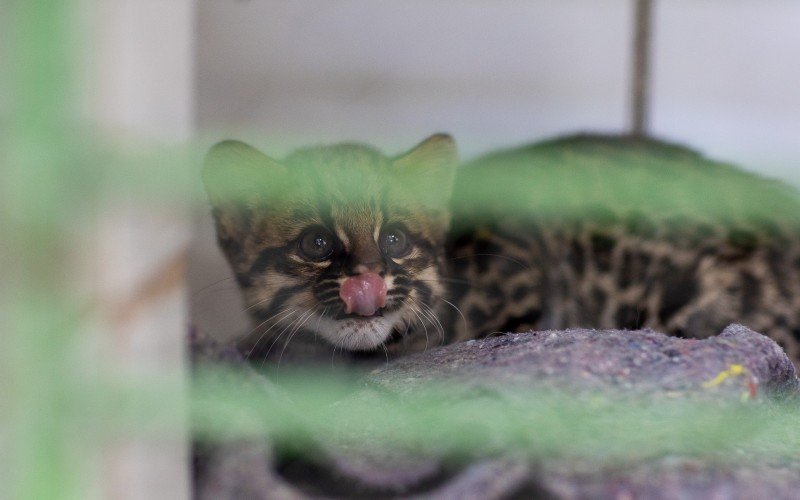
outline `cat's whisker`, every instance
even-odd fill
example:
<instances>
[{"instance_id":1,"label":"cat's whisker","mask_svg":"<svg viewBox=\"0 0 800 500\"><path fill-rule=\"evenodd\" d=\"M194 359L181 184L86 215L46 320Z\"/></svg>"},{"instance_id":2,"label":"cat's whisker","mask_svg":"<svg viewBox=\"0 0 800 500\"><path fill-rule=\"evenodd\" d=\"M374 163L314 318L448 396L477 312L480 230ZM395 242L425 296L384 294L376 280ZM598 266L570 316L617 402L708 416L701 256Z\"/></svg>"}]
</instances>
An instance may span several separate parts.
<instances>
[{"instance_id":1,"label":"cat's whisker","mask_svg":"<svg viewBox=\"0 0 800 500\"><path fill-rule=\"evenodd\" d=\"M433 279L415 278L414 281L421 282L430 282L435 283L444 282L462 284L473 286L473 282L469 280L465 279L449 278L437 278Z\"/></svg>"},{"instance_id":2,"label":"cat's whisker","mask_svg":"<svg viewBox=\"0 0 800 500\"><path fill-rule=\"evenodd\" d=\"M443 344L445 336L444 328L443 326L430 307L419 300L415 300L416 304L420 307L420 312L424 314L426 318L427 318L440 334L440 345Z\"/></svg>"},{"instance_id":3,"label":"cat's whisker","mask_svg":"<svg viewBox=\"0 0 800 500\"><path fill-rule=\"evenodd\" d=\"M389 354L385 344L381 344L381 346L385 354L386 361L386 365L390 364L389 363Z\"/></svg>"},{"instance_id":4,"label":"cat's whisker","mask_svg":"<svg viewBox=\"0 0 800 500\"><path fill-rule=\"evenodd\" d=\"M404 315L400 316L400 323L396 329L395 327L395 333L399 333L401 328L405 325L405 329L401 335L399 339L402 343L405 352L407 341L408 332L410 328L411 324L411 320Z\"/></svg>"},{"instance_id":5,"label":"cat's whisker","mask_svg":"<svg viewBox=\"0 0 800 500\"><path fill-rule=\"evenodd\" d=\"M278 366L280 366L284 352L294 336L300 331L305 324L313 315L316 311L317 307L315 307L310 311L308 312L308 316L299 323L293 330L289 335L284 345L280 355L279 354Z\"/></svg>"},{"instance_id":6,"label":"cat's whisker","mask_svg":"<svg viewBox=\"0 0 800 500\"><path fill-rule=\"evenodd\" d=\"M243 338L246 338L251 335L257 331L263 326L270 322L274 318L282 314L290 314L295 310L287 308L281 308L277 313L266 319L262 321L250 330ZM261 334L263 337L267 330ZM277 324L278 321L274 322Z\"/></svg>"},{"instance_id":7,"label":"cat's whisker","mask_svg":"<svg viewBox=\"0 0 800 500\"><path fill-rule=\"evenodd\" d=\"M288 330L305 316L308 311L305 307L307 306L301 306L296 310L300 311L304 311L301 314L284 327L281 331L276 337L270 347L265 358L268 357L269 353L275 344L283 335Z\"/></svg>"},{"instance_id":8,"label":"cat's whisker","mask_svg":"<svg viewBox=\"0 0 800 500\"><path fill-rule=\"evenodd\" d=\"M425 351L427 351L429 339L428 331L424 321L420 316L417 308L412 305L409 305L409 309L412 311L419 321L420 325L423 327L425 335L426 340L425 345Z\"/></svg>"},{"instance_id":9,"label":"cat's whisker","mask_svg":"<svg viewBox=\"0 0 800 500\"><path fill-rule=\"evenodd\" d=\"M435 279L415 279L415 281L427 283L451 283L465 285L471 289L477 291L483 289L478 284L470 280L462 279L440 278ZM452 302L447 301L442 295L432 294L433 297L440 300L445 300L451 306L455 307ZM463 314L456 306L456 309L461 317L464 318ZM447 291L446 287L444 291Z\"/></svg>"},{"instance_id":10,"label":"cat's whisker","mask_svg":"<svg viewBox=\"0 0 800 500\"><path fill-rule=\"evenodd\" d=\"M440 296L433 295L433 297L437 299L442 301L451 307L458 313L462 320L464 325L465 332L469 331L468 330L468 324L466 319L464 315L460 309L456 305Z\"/></svg>"},{"instance_id":11,"label":"cat's whisker","mask_svg":"<svg viewBox=\"0 0 800 500\"><path fill-rule=\"evenodd\" d=\"M261 362L260 367L263 368L271 352L275 345L286 332L290 330L304 315L304 313L299 316L293 320L281 330L279 334L274 338L269 348L266 353L262 358Z\"/></svg>"},{"instance_id":12,"label":"cat's whisker","mask_svg":"<svg viewBox=\"0 0 800 500\"><path fill-rule=\"evenodd\" d=\"M248 332L243 338L247 338L254 333L260 328L274 318L282 314L287 313L287 310L291 314L295 309L290 310L289 307L279 309L277 313L264 320L257 325ZM268 329L263 332L255 344L250 350L246 356L246 358L250 356L266 333L270 330ZM272 327L280 321L281 320L276 320Z\"/></svg>"},{"instance_id":13,"label":"cat's whisker","mask_svg":"<svg viewBox=\"0 0 800 500\"><path fill-rule=\"evenodd\" d=\"M262 322L250 331L246 336L248 336L255 332L258 328L268 321L269 321L288 309L294 307L295 309L300 308L306 308L308 305L307 301L299 304L292 304L283 306L279 308L277 312ZM277 321L281 321L286 318L282 318Z\"/></svg>"},{"instance_id":14,"label":"cat's whisker","mask_svg":"<svg viewBox=\"0 0 800 500\"><path fill-rule=\"evenodd\" d=\"M321 321L329 308L329 306L326 306L323 310L318 319L314 330L315 338L320 328Z\"/></svg>"},{"instance_id":15,"label":"cat's whisker","mask_svg":"<svg viewBox=\"0 0 800 500\"><path fill-rule=\"evenodd\" d=\"M312 332L314 336L314 345L316 345L319 336L320 324L328 309L327 305L323 310L318 319L315 327Z\"/></svg>"},{"instance_id":16,"label":"cat's whisker","mask_svg":"<svg viewBox=\"0 0 800 500\"><path fill-rule=\"evenodd\" d=\"M430 317L436 322L437 328L440 333L440 345L444 345L446 333L443 325L438 317L431 307L424 303L420 303L420 306L427 311Z\"/></svg>"},{"instance_id":17,"label":"cat's whisker","mask_svg":"<svg viewBox=\"0 0 800 500\"><path fill-rule=\"evenodd\" d=\"M451 261L463 259L467 259L475 257L494 257L503 259L514 263L518 265L522 268L527 270L531 270L532 268L530 265L508 256L500 254L488 253L475 253L467 255L455 257L447 260Z\"/></svg>"},{"instance_id":18,"label":"cat's whisker","mask_svg":"<svg viewBox=\"0 0 800 500\"><path fill-rule=\"evenodd\" d=\"M235 279L235 277L230 277L224 278L202 287L198 290L193 293L190 298L190 304L193 304L198 295L202 294L217 285L221 283ZM230 290L238 290L239 288L238 286Z\"/></svg>"},{"instance_id":19,"label":"cat's whisker","mask_svg":"<svg viewBox=\"0 0 800 500\"><path fill-rule=\"evenodd\" d=\"M274 296L270 296L260 300L243 309L242 312L247 312L263 304L272 300Z\"/></svg>"},{"instance_id":20,"label":"cat's whisker","mask_svg":"<svg viewBox=\"0 0 800 500\"><path fill-rule=\"evenodd\" d=\"M277 298L294 295L298 292L292 291L287 291L282 293L278 294L271 295L265 298L254 303L242 310L242 312L247 312L256 307Z\"/></svg>"},{"instance_id":21,"label":"cat's whisker","mask_svg":"<svg viewBox=\"0 0 800 500\"><path fill-rule=\"evenodd\" d=\"M346 332L344 338L343 336L342 344L344 345L348 345L350 344L349 340L353 337L354 333L355 332L349 331L351 332ZM342 348L342 352L344 352L344 348Z\"/></svg>"},{"instance_id":22,"label":"cat's whisker","mask_svg":"<svg viewBox=\"0 0 800 500\"><path fill-rule=\"evenodd\" d=\"M254 344L247 354L245 359L248 359L257 349L261 342L271 330L281 323L281 321L285 320L289 318L297 312L299 312L297 308L291 310L280 318L275 320L273 324L268 328L262 332L258 339ZM257 328L250 332L251 333L266 323L269 319L261 323Z\"/></svg>"},{"instance_id":23,"label":"cat's whisker","mask_svg":"<svg viewBox=\"0 0 800 500\"><path fill-rule=\"evenodd\" d=\"M299 308L294 308L290 314L285 315L278 319L265 331L261 335L253 348L254 351L257 347L261 342L261 341L266 335L268 333L282 322L292 317L292 316L303 309ZM275 344L281 337L286 330L297 321L297 317L288 324L289 325L284 326L283 330L273 339L272 343L264 356L264 360L269 357L269 353L272 349ZM263 365L263 359L262 361L262 367Z\"/></svg>"}]
</instances>

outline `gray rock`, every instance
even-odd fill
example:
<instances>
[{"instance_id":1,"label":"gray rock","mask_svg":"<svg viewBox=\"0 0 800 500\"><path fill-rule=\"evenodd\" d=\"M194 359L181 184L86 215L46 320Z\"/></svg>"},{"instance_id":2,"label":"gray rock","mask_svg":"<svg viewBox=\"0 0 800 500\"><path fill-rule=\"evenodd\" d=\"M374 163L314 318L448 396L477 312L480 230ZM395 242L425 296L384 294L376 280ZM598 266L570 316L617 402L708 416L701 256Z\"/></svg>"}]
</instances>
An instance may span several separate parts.
<instances>
[{"instance_id":1,"label":"gray rock","mask_svg":"<svg viewBox=\"0 0 800 500\"><path fill-rule=\"evenodd\" d=\"M527 454L524 446L514 447L498 438L498 446L471 452L454 461L450 450L434 446L416 454L395 447L351 445L374 442L379 428L364 427L348 431L348 441L320 435L312 456L278 463L267 444L231 442L206 451L195 482L199 498L300 498L323 497L497 498L796 498L800 487L800 451L792 456L763 454L757 461L745 456L723 461L713 448L699 453L648 455L632 449L629 454ZM767 415L774 401L794 401L800 389L794 366L776 343L740 325L731 325L716 337L701 340L672 338L652 331L582 330L551 331L511 334L434 349L394 361L365 375L360 390L335 404L344 422L349 408L379 405L389 397L403 402L433 384L446 384L445 405L456 405L482 398L505 401L512 410L521 389L571 395L578 402L603 394L622 409L630 401L653 403L678 400L724 405L745 402ZM194 359L212 363L219 349L219 361L232 362L230 352L193 337ZM250 376L270 394L281 390L259 375ZM491 435L491 427L483 427L480 432ZM492 436L480 436L489 444Z\"/></svg>"},{"instance_id":2,"label":"gray rock","mask_svg":"<svg viewBox=\"0 0 800 500\"><path fill-rule=\"evenodd\" d=\"M651 397L667 394L671 397L677 392L685 395L718 398L721 392L734 393L738 398L745 389L755 398L765 394L780 396L798 391L798 382L794 367L781 348L772 340L741 325L730 325L720 335L703 340L669 337L651 330L630 331L578 329L511 334L449 346L406 357L373 372L370 381L394 392L412 391L415 386L437 380L457 381L461 390L473 392L477 389L503 392L520 386L578 391L602 391L627 395L645 395ZM719 384L709 387L703 386L733 366L740 366L742 370L735 383Z\"/></svg>"}]
</instances>

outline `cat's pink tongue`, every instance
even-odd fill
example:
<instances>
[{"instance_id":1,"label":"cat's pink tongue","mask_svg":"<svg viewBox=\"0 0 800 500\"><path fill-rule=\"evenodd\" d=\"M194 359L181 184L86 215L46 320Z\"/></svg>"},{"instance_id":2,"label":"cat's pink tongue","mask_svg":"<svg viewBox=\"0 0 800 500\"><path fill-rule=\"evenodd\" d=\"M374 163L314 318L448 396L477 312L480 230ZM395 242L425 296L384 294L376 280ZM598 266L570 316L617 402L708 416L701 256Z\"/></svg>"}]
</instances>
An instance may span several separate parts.
<instances>
[{"instance_id":1,"label":"cat's pink tongue","mask_svg":"<svg viewBox=\"0 0 800 500\"><path fill-rule=\"evenodd\" d=\"M386 301L387 289L386 283L382 277L374 273L364 273L346 279L340 288L340 297L345 305L345 314L355 313L362 316L371 316L379 309L385 306Z\"/></svg>"}]
</instances>

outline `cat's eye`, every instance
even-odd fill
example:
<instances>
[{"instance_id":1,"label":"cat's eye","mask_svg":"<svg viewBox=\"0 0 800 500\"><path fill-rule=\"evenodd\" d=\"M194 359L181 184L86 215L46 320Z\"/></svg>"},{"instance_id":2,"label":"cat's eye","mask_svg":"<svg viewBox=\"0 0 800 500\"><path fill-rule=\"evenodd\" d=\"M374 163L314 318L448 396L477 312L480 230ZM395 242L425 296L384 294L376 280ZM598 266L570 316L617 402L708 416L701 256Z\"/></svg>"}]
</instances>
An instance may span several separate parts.
<instances>
[{"instance_id":1,"label":"cat's eye","mask_svg":"<svg viewBox=\"0 0 800 500\"><path fill-rule=\"evenodd\" d=\"M302 257L308 260L317 262L325 260L333 254L334 246L334 237L331 232L324 228L315 226L308 229L302 234L299 240L299 250Z\"/></svg>"},{"instance_id":2,"label":"cat's eye","mask_svg":"<svg viewBox=\"0 0 800 500\"><path fill-rule=\"evenodd\" d=\"M384 229L381 236L381 247L385 255L391 258L399 258L403 257L409 253L411 249L411 245L410 240L406 232L402 228L395 226Z\"/></svg>"}]
</instances>

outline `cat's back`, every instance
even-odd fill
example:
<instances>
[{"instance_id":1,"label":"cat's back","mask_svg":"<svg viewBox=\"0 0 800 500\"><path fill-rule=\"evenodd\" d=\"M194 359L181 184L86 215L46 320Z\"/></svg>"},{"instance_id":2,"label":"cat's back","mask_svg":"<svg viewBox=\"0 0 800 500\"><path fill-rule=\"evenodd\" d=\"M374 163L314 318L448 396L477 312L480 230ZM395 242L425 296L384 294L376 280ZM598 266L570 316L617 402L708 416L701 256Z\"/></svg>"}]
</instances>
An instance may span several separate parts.
<instances>
[{"instance_id":1,"label":"cat's back","mask_svg":"<svg viewBox=\"0 0 800 500\"><path fill-rule=\"evenodd\" d=\"M476 329L500 330L517 327L560 328L575 326L655 328L675 334L702 336L713 334L730 322L742 322L775 338L797 357L800 353L800 251L798 221L800 206L796 192L785 185L706 158L692 150L662 142L638 138L583 135L493 153L464 165L458 173L453 201L453 236L451 244L456 277L473 285L461 288L461 299ZM489 303L494 304L479 313L474 311Z\"/></svg>"},{"instance_id":2,"label":"cat's back","mask_svg":"<svg viewBox=\"0 0 800 500\"><path fill-rule=\"evenodd\" d=\"M721 224L744 223L752 221L781 225L786 233L797 234L800 205L797 191L780 182L753 174L728 164L711 160L688 148L656 140L627 136L578 135L486 154L464 165L457 175L453 205L455 215L469 215L485 209L499 210L501 214L531 214L538 217L575 215L582 216L597 210L609 210L618 214L639 213L656 221L685 216Z\"/></svg>"}]
</instances>

